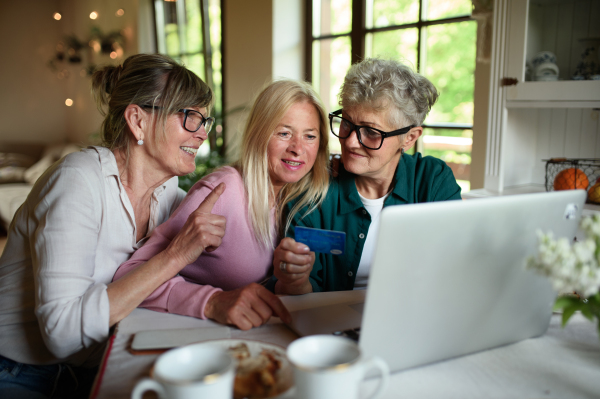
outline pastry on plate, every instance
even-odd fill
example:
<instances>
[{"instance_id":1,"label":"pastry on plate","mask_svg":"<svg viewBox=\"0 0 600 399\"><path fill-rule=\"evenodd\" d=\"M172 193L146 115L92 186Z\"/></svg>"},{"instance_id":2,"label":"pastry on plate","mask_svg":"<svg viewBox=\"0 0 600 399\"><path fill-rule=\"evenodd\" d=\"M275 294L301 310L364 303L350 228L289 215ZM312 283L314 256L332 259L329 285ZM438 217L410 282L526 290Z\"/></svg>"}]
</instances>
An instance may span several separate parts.
<instances>
[{"instance_id":1,"label":"pastry on plate","mask_svg":"<svg viewBox=\"0 0 600 399\"><path fill-rule=\"evenodd\" d=\"M286 383L282 385L282 379L287 379L287 376L282 375L282 359L280 354L270 349L262 349L257 355L253 356L244 342L229 348L231 355L238 360L234 385L234 398L237 399L249 398L247 399L268 398L273 397L285 391L290 385Z\"/></svg>"}]
</instances>

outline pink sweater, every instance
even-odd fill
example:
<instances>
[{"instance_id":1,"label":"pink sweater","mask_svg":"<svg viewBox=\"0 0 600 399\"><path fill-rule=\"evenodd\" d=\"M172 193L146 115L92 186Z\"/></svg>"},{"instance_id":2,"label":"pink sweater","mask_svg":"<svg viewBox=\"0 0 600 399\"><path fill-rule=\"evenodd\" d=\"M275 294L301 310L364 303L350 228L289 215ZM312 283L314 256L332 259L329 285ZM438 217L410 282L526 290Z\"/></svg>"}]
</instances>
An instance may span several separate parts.
<instances>
[{"instance_id":1,"label":"pink sweater","mask_svg":"<svg viewBox=\"0 0 600 399\"><path fill-rule=\"evenodd\" d=\"M247 199L241 175L233 167L224 167L207 176L192 187L179 207L166 222L156 228L147 242L133 254L129 260L121 265L115 274L113 282L165 249L180 230L189 216L218 184L225 181L226 189L214 205L213 212L226 217L226 229L221 246L211 253L205 252L193 263L183 268L178 275L157 288L140 306L154 310L206 319L204 312L205 305L212 294L217 291L237 289L253 282L259 282L266 278L272 263L273 251L258 244L248 220ZM271 221L274 221L274 208L271 214Z\"/></svg>"}]
</instances>

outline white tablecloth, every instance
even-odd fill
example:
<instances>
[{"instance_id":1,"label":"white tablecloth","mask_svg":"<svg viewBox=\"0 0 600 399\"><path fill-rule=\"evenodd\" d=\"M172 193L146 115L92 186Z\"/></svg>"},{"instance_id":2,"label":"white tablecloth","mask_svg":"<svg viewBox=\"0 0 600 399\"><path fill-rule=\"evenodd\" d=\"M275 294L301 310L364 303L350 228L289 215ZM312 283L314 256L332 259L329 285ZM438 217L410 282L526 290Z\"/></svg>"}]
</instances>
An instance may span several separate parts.
<instances>
[{"instance_id":1,"label":"white tablecloth","mask_svg":"<svg viewBox=\"0 0 600 399\"><path fill-rule=\"evenodd\" d=\"M544 336L458 358L395 373L391 377L390 385L382 398L508 398L600 398L600 342L595 325L577 313L563 330L560 326L560 315L553 315L548 331ZM104 371L97 387L96 398L128 398L136 382L147 375L157 355L132 355L128 350L133 334L139 331L163 329L209 327L219 326L215 322L137 309L118 325L111 349L104 361ZM228 334L231 338L255 340L286 346L298 336L275 318L266 325L244 332L231 327ZM353 301L365 292L334 292L282 298L288 309L293 310L326 304ZM378 379L366 380L362 388L365 396L375 388ZM286 394L286 398L293 398L293 391Z\"/></svg>"}]
</instances>

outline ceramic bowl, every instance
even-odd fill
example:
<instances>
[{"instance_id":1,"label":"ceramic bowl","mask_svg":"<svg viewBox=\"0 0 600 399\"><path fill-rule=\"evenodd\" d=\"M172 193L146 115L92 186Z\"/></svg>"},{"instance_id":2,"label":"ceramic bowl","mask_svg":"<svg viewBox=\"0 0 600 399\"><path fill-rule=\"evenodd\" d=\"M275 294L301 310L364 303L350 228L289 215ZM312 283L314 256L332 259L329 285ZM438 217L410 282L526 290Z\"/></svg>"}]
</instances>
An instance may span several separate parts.
<instances>
[{"instance_id":1,"label":"ceramic bowl","mask_svg":"<svg viewBox=\"0 0 600 399\"><path fill-rule=\"evenodd\" d=\"M557 60L555 55L552 52L548 51L541 51L534 56L531 61L532 67L533 65L534 71L539 66L542 64L547 63L551 63L556 64Z\"/></svg>"},{"instance_id":2,"label":"ceramic bowl","mask_svg":"<svg viewBox=\"0 0 600 399\"><path fill-rule=\"evenodd\" d=\"M550 62L546 62L541 64L536 67L534 72L535 80L557 80L559 73L559 67L555 64ZM549 77L555 77L553 79Z\"/></svg>"},{"instance_id":3,"label":"ceramic bowl","mask_svg":"<svg viewBox=\"0 0 600 399\"><path fill-rule=\"evenodd\" d=\"M556 81L558 80L558 76L556 75L542 75L540 76L536 76L536 81Z\"/></svg>"}]
</instances>

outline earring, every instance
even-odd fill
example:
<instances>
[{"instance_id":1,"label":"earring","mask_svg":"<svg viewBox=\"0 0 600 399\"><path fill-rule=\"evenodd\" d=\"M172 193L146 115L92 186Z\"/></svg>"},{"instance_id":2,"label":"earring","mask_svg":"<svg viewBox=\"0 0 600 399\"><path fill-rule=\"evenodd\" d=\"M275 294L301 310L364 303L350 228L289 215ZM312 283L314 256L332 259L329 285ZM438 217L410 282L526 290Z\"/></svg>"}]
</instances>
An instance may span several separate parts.
<instances>
[{"instance_id":1,"label":"earring","mask_svg":"<svg viewBox=\"0 0 600 399\"><path fill-rule=\"evenodd\" d=\"M137 141L137 144L141 146L142 144L143 146L144 141L141 139Z\"/></svg>"},{"instance_id":2,"label":"earring","mask_svg":"<svg viewBox=\"0 0 600 399\"><path fill-rule=\"evenodd\" d=\"M401 149L401 157L405 152L405 151L403 147Z\"/></svg>"}]
</instances>

